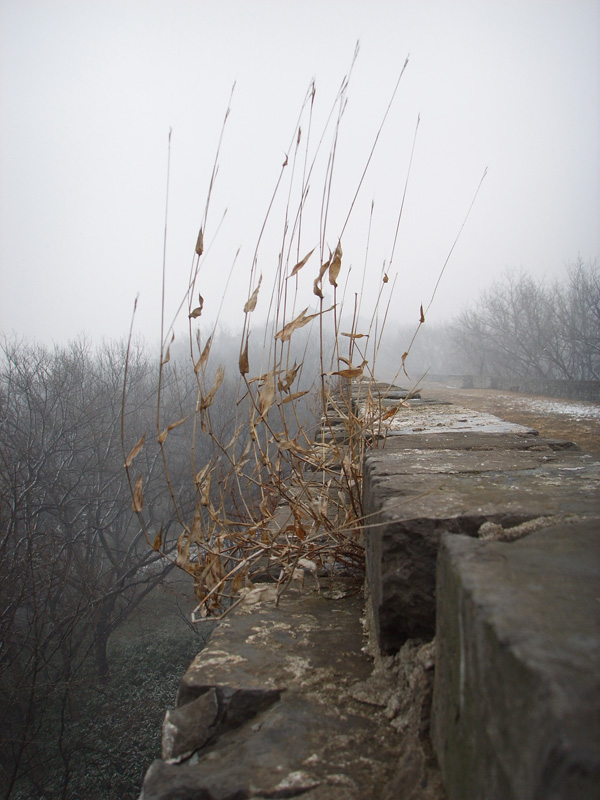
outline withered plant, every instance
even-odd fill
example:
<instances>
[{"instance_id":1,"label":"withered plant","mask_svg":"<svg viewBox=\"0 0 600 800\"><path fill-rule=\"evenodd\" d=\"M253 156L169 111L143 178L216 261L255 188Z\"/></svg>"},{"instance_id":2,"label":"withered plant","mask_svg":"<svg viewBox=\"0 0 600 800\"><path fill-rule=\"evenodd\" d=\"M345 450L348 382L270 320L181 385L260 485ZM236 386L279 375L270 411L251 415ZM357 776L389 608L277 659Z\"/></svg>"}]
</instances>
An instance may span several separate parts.
<instances>
[{"instance_id":1,"label":"withered plant","mask_svg":"<svg viewBox=\"0 0 600 800\"><path fill-rule=\"evenodd\" d=\"M267 598L277 600L293 581L360 572L364 565L362 489L362 465L366 448L384 445L387 422L402 409L403 400L387 400L387 386L375 382L377 359L395 280L389 278L398 232L396 224L390 259L378 274L379 289L374 306L367 315L361 307L362 293L355 293L346 311L347 279L342 244L374 152L408 62L401 71L340 229L330 232L329 213L333 196L336 154L352 68L342 82L319 141L311 154L311 133L316 92L314 82L308 90L248 268L248 298L244 306L238 358L236 399L227 398L232 413L228 432L215 423L215 408L231 380L223 364L212 364L217 323L206 332L201 325L204 303L200 288L206 259L207 221L225 126L230 112L227 108L187 285L180 309L188 314L188 368L195 385L193 404L188 408L182 401L179 419L163 419L160 388L168 369L183 370L171 357L175 320L167 327L163 306L156 434L177 526L176 538L166 537L167 521L158 531L147 524L144 507L144 475L135 471L135 459L144 446L145 435L130 449L124 445L124 457L135 509L149 545L191 576L198 601L194 620L225 613L240 602L249 604ZM169 443L184 430L189 453L189 492L195 512L187 517L180 504L181 488L172 486ZM263 234L276 206L275 199L284 196L277 256L262 254ZM265 292L258 261L276 263L265 325L253 325L253 315ZM319 180L315 165L330 136L317 211L307 212L309 188ZM300 298L304 283L312 284L313 306L301 307ZM412 160L412 150L397 221L402 215ZM369 270L367 237L362 286ZM409 347L399 360L398 372L404 371ZM308 355L315 339L317 357ZM251 346L262 335L262 347ZM419 328L426 315L421 306Z\"/></svg>"}]
</instances>

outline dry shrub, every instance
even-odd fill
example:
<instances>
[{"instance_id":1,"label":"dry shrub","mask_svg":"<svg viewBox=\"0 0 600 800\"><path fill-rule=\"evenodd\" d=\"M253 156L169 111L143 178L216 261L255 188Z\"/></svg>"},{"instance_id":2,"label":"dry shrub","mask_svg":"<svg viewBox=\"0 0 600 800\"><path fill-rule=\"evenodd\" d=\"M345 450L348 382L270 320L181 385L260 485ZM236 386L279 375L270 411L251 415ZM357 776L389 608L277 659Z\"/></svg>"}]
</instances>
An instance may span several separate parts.
<instances>
[{"instance_id":1,"label":"dry shrub","mask_svg":"<svg viewBox=\"0 0 600 800\"><path fill-rule=\"evenodd\" d=\"M216 325L206 335L202 328L204 300L197 288L205 261L206 222L219 158L218 148L205 211L196 242L188 286L181 308L187 311L189 338L189 367L195 381L195 401L191 412L165 424L158 401L156 434L163 458L165 478L180 529L176 540L166 540L161 530L150 530L144 518L143 477L135 474L135 458L145 444L143 436L125 457L134 505L149 544L192 577L198 601L195 620L225 613L239 602L249 603L270 598L277 600L291 582L313 576L362 572L364 564L362 490L362 466L365 449L385 442L385 425L402 407L385 401L386 389L374 381L375 365L394 284L389 278L398 225L389 264L380 270L378 296L365 324L360 295L355 293L351 311L344 310L346 280L342 242L378 140L405 69L405 62L340 230L330 238L328 224L338 137L345 107L351 70L342 82L321 137L312 156L302 128L311 131L315 86L310 86L272 197L285 196L277 270L273 281L262 350L250 349L251 335L262 330L251 321L265 290L257 265L262 236L274 206L270 204L249 270L249 290L243 312L238 361L238 387L232 434L224 437L212 414L225 381L225 366L211 363ZM189 437L192 513L186 516L171 483L168 448L170 433L183 424ZM319 213L311 217L306 211L309 184L316 182L315 164L328 132L331 142L322 179ZM170 366L173 324L166 331L163 311L160 381ZM314 307L299 308L300 289L311 282ZM307 423L307 408L318 409L318 426ZM318 340L317 358L307 356L313 340ZM421 306L419 327L426 319Z\"/></svg>"}]
</instances>

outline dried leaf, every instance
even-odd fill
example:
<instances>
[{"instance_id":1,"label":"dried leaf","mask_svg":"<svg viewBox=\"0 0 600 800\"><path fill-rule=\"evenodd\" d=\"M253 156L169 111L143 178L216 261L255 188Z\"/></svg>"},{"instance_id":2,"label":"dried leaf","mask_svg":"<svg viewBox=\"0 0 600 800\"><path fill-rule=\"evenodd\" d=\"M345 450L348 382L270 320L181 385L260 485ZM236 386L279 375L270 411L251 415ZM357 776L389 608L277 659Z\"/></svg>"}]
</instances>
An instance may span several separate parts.
<instances>
[{"instance_id":1,"label":"dried leaf","mask_svg":"<svg viewBox=\"0 0 600 800\"><path fill-rule=\"evenodd\" d=\"M370 334L354 333L348 333L342 332L341 335L352 339L358 339L366 337L370 336L368 335Z\"/></svg>"},{"instance_id":2,"label":"dried leaf","mask_svg":"<svg viewBox=\"0 0 600 800\"><path fill-rule=\"evenodd\" d=\"M197 473L194 480L197 486L201 485L206 476L210 469L210 464L207 464Z\"/></svg>"},{"instance_id":3,"label":"dried leaf","mask_svg":"<svg viewBox=\"0 0 600 800\"><path fill-rule=\"evenodd\" d=\"M223 366L219 365L214 378L213 384L207 395L202 397L200 410L203 411L210 407L214 399L216 393L222 384L224 379L225 373Z\"/></svg>"},{"instance_id":4,"label":"dried leaf","mask_svg":"<svg viewBox=\"0 0 600 800\"><path fill-rule=\"evenodd\" d=\"M140 475L137 480L134 489L133 499L132 506L134 511L138 513L142 511L143 505L142 477L141 475Z\"/></svg>"},{"instance_id":5,"label":"dried leaf","mask_svg":"<svg viewBox=\"0 0 600 800\"><path fill-rule=\"evenodd\" d=\"M421 324L425 322L425 317L423 307L421 303L420 310L420 322Z\"/></svg>"},{"instance_id":6,"label":"dried leaf","mask_svg":"<svg viewBox=\"0 0 600 800\"><path fill-rule=\"evenodd\" d=\"M279 450L288 450L300 454L307 454L311 452L303 448L299 445L296 440L276 440L276 443Z\"/></svg>"},{"instance_id":7,"label":"dried leaf","mask_svg":"<svg viewBox=\"0 0 600 800\"><path fill-rule=\"evenodd\" d=\"M331 250L330 252L330 257L326 261L322 263L317 280L320 282L327 271L329 269L332 257Z\"/></svg>"},{"instance_id":8,"label":"dried leaf","mask_svg":"<svg viewBox=\"0 0 600 800\"><path fill-rule=\"evenodd\" d=\"M137 443L132 449L128 455L125 462L125 467L128 468L130 467L134 459L139 453L143 447L145 440L145 433Z\"/></svg>"},{"instance_id":9,"label":"dried leaf","mask_svg":"<svg viewBox=\"0 0 600 800\"><path fill-rule=\"evenodd\" d=\"M241 375L245 375L249 373L248 343L248 337L247 335L244 350L240 352L239 361L239 370Z\"/></svg>"},{"instance_id":10,"label":"dried leaf","mask_svg":"<svg viewBox=\"0 0 600 800\"><path fill-rule=\"evenodd\" d=\"M275 397L274 379L272 375L269 375L259 395L259 412L261 417L264 418L273 404Z\"/></svg>"},{"instance_id":11,"label":"dried leaf","mask_svg":"<svg viewBox=\"0 0 600 800\"><path fill-rule=\"evenodd\" d=\"M208 507L210 503L210 497L211 479L212 475L209 473L203 483L200 498L200 502L203 507Z\"/></svg>"},{"instance_id":12,"label":"dried leaf","mask_svg":"<svg viewBox=\"0 0 600 800\"><path fill-rule=\"evenodd\" d=\"M285 404L291 402L292 402L309 393L310 390L306 390L294 393L289 395L284 398L281 404Z\"/></svg>"},{"instance_id":13,"label":"dried leaf","mask_svg":"<svg viewBox=\"0 0 600 800\"><path fill-rule=\"evenodd\" d=\"M178 539L177 544L178 555L177 555L175 564L179 567L185 569L189 561L189 553L190 543L186 532L184 531Z\"/></svg>"},{"instance_id":14,"label":"dried leaf","mask_svg":"<svg viewBox=\"0 0 600 800\"><path fill-rule=\"evenodd\" d=\"M203 541L202 530L202 516L198 507L197 507L195 512L193 521L191 529L189 536L189 540L190 544L201 542Z\"/></svg>"},{"instance_id":15,"label":"dried leaf","mask_svg":"<svg viewBox=\"0 0 600 800\"><path fill-rule=\"evenodd\" d=\"M342 253L341 242L338 242L335 252L330 264L329 271L329 282L332 286L337 287L337 279L339 275L341 268L341 263Z\"/></svg>"},{"instance_id":16,"label":"dried leaf","mask_svg":"<svg viewBox=\"0 0 600 800\"><path fill-rule=\"evenodd\" d=\"M309 308L305 308L295 319L285 325L280 331L276 333L275 338L283 342L289 341L294 331L302 327L307 324L319 314L315 314L305 315Z\"/></svg>"},{"instance_id":17,"label":"dried leaf","mask_svg":"<svg viewBox=\"0 0 600 800\"><path fill-rule=\"evenodd\" d=\"M409 377L407 371L406 372L405 361L409 354L407 350L406 352L403 353L402 358L402 369L407 378Z\"/></svg>"},{"instance_id":18,"label":"dried leaf","mask_svg":"<svg viewBox=\"0 0 600 800\"><path fill-rule=\"evenodd\" d=\"M168 432L181 425L186 421L187 417L185 417L175 422L170 424L159 434L158 438L158 442L162 443L166 440Z\"/></svg>"},{"instance_id":19,"label":"dried leaf","mask_svg":"<svg viewBox=\"0 0 600 800\"><path fill-rule=\"evenodd\" d=\"M314 251L314 247L303 259L294 266L290 274L290 277L296 275L302 268L307 262Z\"/></svg>"},{"instance_id":20,"label":"dried leaf","mask_svg":"<svg viewBox=\"0 0 600 800\"><path fill-rule=\"evenodd\" d=\"M335 375L349 379L357 378L362 377L363 373L363 367L358 367L337 371L330 374Z\"/></svg>"},{"instance_id":21,"label":"dried leaf","mask_svg":"<svg viewBox=\"0 0 600 800\"><path fill-rule=\"evenodd\" d=\"M244 313L248 313L253 311L256 306L259 292L262 281L262 274L259 279L258 284L250 297L247 301L244 307Z\"/></svg>"},{"instance_id":22,"label":"dried leaf","mask_svg":"<svg viewBox=\"0 0 600 800\"><path fill-rule=\"evenodd\" d=\"M235 431L231 439L225 447L224 450L229 450L236 443L238 439L242 429L242 425L240 425Z\"/></svg>"},{"instance_id":23,"label":"dried leaf","mask_svg":"<svg viewBox=\"0 0 600 800\"><path fill-rule=\"evenodd\" d=\"M244 585L246 572L244 570L240 569L234 578L231 583L231 592L232 596L236 595Z\"/></svg>"},{"instance_id":24,"label":"dried leaf","mask_svg":"<svg viewBox=\"0 0 600 800\"><path fill-rule=\"evenodd\" d=\"M301 366L297 366L296 362L294 362L294 366L286 371L286 375L284 379L278 381L278 388L280 392L287 391L291 386Z\"/></svg>"},{"instance_id":25,"label":"dried leaf","mask_svg":"<svg viewBox=\"0 0 600 800\"><path fill-rule=\"evenodd\" d=\"M321 283L323 277L327 271L329 269L332 257L330 252L330 258L321 265L318 276L315 280L313 286L313 293L321 299L325 299L324 298L321 288Z\"/></svg>"},{"instance_id":26,"label":"dried leaf","mask_svg":"<svg viewBox=\"0 0 600 800\"><path fill-rule=\"evenodd\" d=\"M155 551L159 551L161 547L162 543L163 528L161 525L161 527L153 542L153 550Z\"/></svg>"},{"instance_id":27,"label":"dried leaf","mask_svg":"<svg viewBox=\"0 0 600 800\"><path fill-rule=\"evenodd\" d=\"M386 284L389 282L389 278L387 274L388 273L384 273L383 278L383 283Z\"/></svg>"},{"instance_id":28,"label":"dried leaf","mask_svg":"<svg viewBox=\"0 0 600 800\"><path fill-rule=\"evenodd\" d=\"M204 248L203 239L203 230L201 226L200 228L195 249L196 255L201 256Z\"/></svg>"},{"instance_id":29,"label":"dried leaf","mask_svg":"<svg viewBox=\"0 0 600 800\"><path fill-rule=\"evenodd\" d=\"M166 354L161 363L162 366L170 361L170 346L174 340L175 336L174 331L173 333L170 342L167 348Z\"/></svg>"},{"instance_id":30,"label":"dried leaf","mask_svg":"<svg viewBox=\"0 0 600 800\"><path fill-rule=\"evenodd\" d=\"M398 405L399 406L394 406L390 408L383 414L382 419L384 421L396 415L399 410L400 406Z\"/></svg>"},{"instance_id":31,"label":"dried leaf","mask_svg":"<svg viewBox=\"0 0 600 800\"><path fill-rule=\"evenodd\" d=\"M194 369L195 373L200 372L205 365L208 359L211 347L212 341L213 336L211 335L208 339L206 344L197 363L194 365Z\"/></svg>"},{"instance_id":32,"label":"dried leaf","mask_svg":"<svg viewBox=\"0 0 600 800\"><path fill-rule=\"evenodd\" d=\"M199 306L192 310L189 315L189 319L194 319L200 316L202 313L204 302L202 295L199 295Z\"/></svg>"}]
</instances>

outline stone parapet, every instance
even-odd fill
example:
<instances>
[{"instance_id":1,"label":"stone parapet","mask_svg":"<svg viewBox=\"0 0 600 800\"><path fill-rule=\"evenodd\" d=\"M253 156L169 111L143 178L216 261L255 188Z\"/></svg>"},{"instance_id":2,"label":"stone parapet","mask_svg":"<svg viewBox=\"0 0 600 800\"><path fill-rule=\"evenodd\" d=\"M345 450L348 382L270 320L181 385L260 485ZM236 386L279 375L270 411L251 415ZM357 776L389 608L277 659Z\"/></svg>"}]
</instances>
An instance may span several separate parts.
<instances>
[{"instance_id":1,"label":"stone parapet","mask_svg":"<svg viewBox=\"0 0 600 800\"><path fill-rule=\"evenodd\" d=\"M350 580L311 577L304 592L292 590L273 605L273 583L253 592L257 605L244 604L222 622L182 680L175 708L167 713L163 730L163 757L152 764L146 776L140 800L304 797L308 800L397 800L591 800L598 797L600 737L600 599L600 515L597 461L569 442L540 438L535 431L458 407L413 397L396 387L373 384L377 403L390 409L388 426L370 429L371 448L363 467L363 495L367 609L364 621L361 590ZM367 384L353 386L350 403L373 403ZM344 436L331 425L329 435Z\"/></svg>"},{"instance_id":2,"label":"stone parapet","mask_svg":"<svg viewBox=\"0 0 600 800\"><path fill-rule=\"evenodd\" d=\"M597 520L577 524L550 526L512 543L479 541L463 536L443 535L438 564L438 595L435 678L432 734L449 800L486 797L490 800L576 800L596 800L600 795L600 539Z\"/></svg>"}]
</instances>

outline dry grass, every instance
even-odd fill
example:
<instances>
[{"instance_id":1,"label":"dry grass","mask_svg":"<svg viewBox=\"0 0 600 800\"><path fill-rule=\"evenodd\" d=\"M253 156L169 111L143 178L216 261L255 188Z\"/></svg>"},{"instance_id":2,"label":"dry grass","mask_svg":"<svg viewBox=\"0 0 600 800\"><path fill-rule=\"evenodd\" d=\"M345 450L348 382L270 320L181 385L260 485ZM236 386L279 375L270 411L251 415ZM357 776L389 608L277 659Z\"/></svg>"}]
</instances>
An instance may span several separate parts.
<instances>
[{"instance_id":1,"label":"dry grass","mask_svg":"<svg viewBox=\"0 0 600 800\"><path fill-rule=\"evenodd\" d=\"M191 576L198 602L193 619L222 614L239 602L251 603L268 596L276 600L293 580L362 570L364 557L362 537L362 464L366 448L384 441L385 422L401 409L383 401L387 391L372 380L394 283L389 277L410 171L409 167L390 259L375 278L380 285L374 307L368 314L361 307L361 293L355 293L348 312L345 307L347 288L342 242L381 132L407 64L405 63L374 141L341 229L329 231L329 211L332 201L337 147L351 72L343 80L315 149L311 137L315 85L309 88L249 266L249 289L243 313L238 362L238 387L233 434L224 439L215 426L213 411L226 377L223 365L213 365L211 355L217 326L206 332L201 328L204 301L197 288L206 257L207 220L219 157L219 143L205 210L195 248L187 289L180 307L188 316L189 366L196 383L196 400L192 414L164 422L158 401L156 435L161 449L165 477L179 529L176 542L151 529L144 515L144 476L135 474L135 458L145 444L143 436L125 457L135 509L150 545ZM266 290L257 266L264 231L279 197L283 197L276 276L272 282L267 325L253 327L253 315ZM190 433L190 494L194 499L192 516L184 514L172 484L167 445L172 430L183 424ZM309 187L318 182L315 164L328 140L317 213L307 214ZM160 383L169 368L174 325L166 327L163 307ZM301 288L312 284L313 307L300 305ZM257 352L251 348L251 334L262 335L263 347ZM317 411L318 427L307 422L307 407ZM318 340L316 360L308 356L310 340ZM212 457L199 457L207 440ZM366 256L362 286L368 269ZM404 369L407 352L398 367Z\"/></svg>"}]
</instances>

